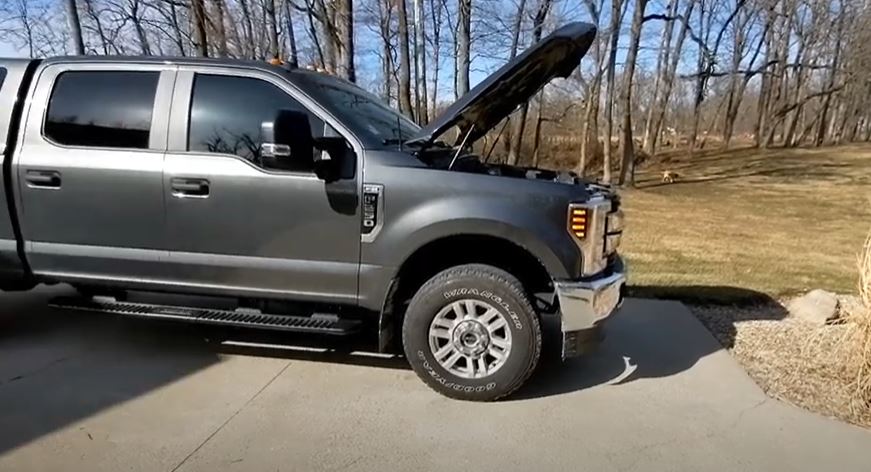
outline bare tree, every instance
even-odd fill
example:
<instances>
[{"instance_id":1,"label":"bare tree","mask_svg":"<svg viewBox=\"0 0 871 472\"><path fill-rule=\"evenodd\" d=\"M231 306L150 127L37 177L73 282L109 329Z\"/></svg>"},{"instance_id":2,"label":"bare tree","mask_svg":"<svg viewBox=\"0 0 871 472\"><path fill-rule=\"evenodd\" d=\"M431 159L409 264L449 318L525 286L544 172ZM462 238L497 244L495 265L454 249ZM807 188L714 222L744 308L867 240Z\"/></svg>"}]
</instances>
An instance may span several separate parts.
<instances>
[{"instance_id":1,"label":"bare tree","mask_svg":"<svg viewBox=\"0 0 871 472\"><path fill-rule=\"evenodd\" d=\"M470 79L469 81L471 58L471 23L472 5L471 0L458 0L458 17L456 30L457 32L455 62L456 76L455 97L459 98L470 90Z\"/></svg>"},{"instance_id":2,"label":"bare tree","mask_svg":"<svg viewBox=\"0 0 871 472\"><path fill-rule=\"evenodd\" d=\"M612 145L613 129L613 99L615 92L615 75L617 56L617 48L619 43L620 31L620 26L622 22L623 12L623 0L612 0L611 8L610 35L610 42L606 73L605 122L606 131L605 136L603 163L603 174L602 181L607 184L611 184Z\"/></svg>"},{"instance_id":3,"label":"bare tree","mask_svg":"<svg viewBox=\"0 0 871 472\"><path fill-rule=\"evenodd\" d=\"M521 150L522 141L528 112L528 103L524 103L519 109L517 118L514 121L514 126L511 135L509 151L507 163L512 165L517 164ZM541 39L544 23L551 8L553 0L540 0L539 4L533 19L532 45ZM513 48L516 48L516 44L512 44Z\"/></svg>"},{"instance_id":4,"label":"bare tree","mask_svg":"<svg viewBox=\"0 0 871 472\"><path fill-rule=\"evenodd\" d=\"M84 55L85 51L77 5L76 0L65 0L65 4L67 16L67 20L70 30L70 39L73 50L76 55Z\"/></svg>"},{"instance_id":5,"label":"bare tree","mask_svg":"<svg viewBox=\"0 0 871 472\"><path fill-rule=\"evenodd\" d=\"M623 114L620 146L622 157L622 161L620 169L619 184L624 185L626 181L627 171L629 175L629 184L634 185L635 161L634 142L632 124L632 96L633 82L641 35L648 0L636 0L634 8L629 47L627 52L626 65L623 76L624 82L621 100L623 104Z\"/></svg>"},{"instance_id":6,"label":"bare tree","mask_svg":"<svg viewBox=\"0 0 871 472\"><path fill-rule=\"evenodd\" d=\"M399 29L400 65L399 84L399 107L401 111L410 117L413 117L413 109L411 101L411 78L410 63L409 40L407 9L405 0L397 0L398 9L397 9Z\"/></svg>"}]
</instances>

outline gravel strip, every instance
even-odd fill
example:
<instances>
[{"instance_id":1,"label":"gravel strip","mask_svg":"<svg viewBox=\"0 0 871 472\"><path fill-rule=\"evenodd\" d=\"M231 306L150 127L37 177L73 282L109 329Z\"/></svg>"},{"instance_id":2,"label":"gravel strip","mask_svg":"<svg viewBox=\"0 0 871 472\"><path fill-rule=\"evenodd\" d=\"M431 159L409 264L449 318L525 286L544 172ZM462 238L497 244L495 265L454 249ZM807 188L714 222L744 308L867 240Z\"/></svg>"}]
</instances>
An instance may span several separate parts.
<instances>
[{"instance_id":1,"label":"gravel strip","mask_svg":"<svg viewBox=\"0 0 871 472\"><path fill-rule=\"evenodd\" d=\"M775 398L824 415L871 428L871 408L854 400L854 392L849 371L838 359L844 357L844 341L849 329L847 325L832 325L821 327L788 316L781 305L772 304L768 306L733 307L729 306L689 306L696 316L733 355L767 394Z\"/></svg>"}]
</instances>

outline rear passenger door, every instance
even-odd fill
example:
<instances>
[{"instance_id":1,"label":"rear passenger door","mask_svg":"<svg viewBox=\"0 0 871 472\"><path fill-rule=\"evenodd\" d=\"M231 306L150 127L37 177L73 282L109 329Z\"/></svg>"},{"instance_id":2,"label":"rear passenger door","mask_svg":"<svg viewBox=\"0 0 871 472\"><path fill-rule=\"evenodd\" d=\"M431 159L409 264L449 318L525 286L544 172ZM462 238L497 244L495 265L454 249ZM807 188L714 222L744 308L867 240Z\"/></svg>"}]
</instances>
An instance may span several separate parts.
<instances>
[{"instance_id":1,"label":"rear passenger door","mask_svg":"<svg viewBox=\"0 0 871 472\"><path fill-rule=\"evenodd\" d=\"M142 282L163 278L161 262L166 256L164 240L164 201L162 177L168 114L175 75L174 66L161 64L59 63L46 66L39 74L26 120L25 131L16 163L20 215L27 256L35 274L83 279L125 279Z\"/></svg>"}]
</instances>

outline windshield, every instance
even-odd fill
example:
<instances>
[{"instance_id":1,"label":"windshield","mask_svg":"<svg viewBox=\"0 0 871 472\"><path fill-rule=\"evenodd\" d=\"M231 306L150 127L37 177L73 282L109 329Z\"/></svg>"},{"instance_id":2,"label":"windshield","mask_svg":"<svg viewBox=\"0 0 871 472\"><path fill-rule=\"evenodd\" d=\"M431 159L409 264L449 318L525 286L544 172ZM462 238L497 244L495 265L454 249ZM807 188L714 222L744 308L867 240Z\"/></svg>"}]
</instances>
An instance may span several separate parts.
<instances>
[{"instance_id":1,"label":"windshield","mask_svg":"<svg viewBox=\"0 0 871 472\"><path fill-rule=\"evenodd\" d=\"M370 146L396 145L420 132L420 127L403 115L387 106L378 98L354 85L325 75L305 72L294 74L295 82L345 124Z\"/></svg>"}]
</instances>

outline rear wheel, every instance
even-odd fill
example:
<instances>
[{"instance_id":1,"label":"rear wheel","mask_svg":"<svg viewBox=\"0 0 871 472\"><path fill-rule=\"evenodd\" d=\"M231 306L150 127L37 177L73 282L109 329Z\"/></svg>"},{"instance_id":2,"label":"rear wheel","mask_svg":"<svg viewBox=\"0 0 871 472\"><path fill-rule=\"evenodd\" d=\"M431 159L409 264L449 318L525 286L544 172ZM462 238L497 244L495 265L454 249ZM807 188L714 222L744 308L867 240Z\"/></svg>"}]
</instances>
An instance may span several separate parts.
<instances>
[{"instance_id":1,"label":"rear wheel","mask_svg":"<svg viewBox=\"0 0 871 472\"><path fill-rule=\"evenodd\" d=\"M539 360L541 348L541 330L538 318L519 281L507 272L491 266L472 264L447 269L425 283L413 298L407 310L403 327L403 342L405 354L418 376L434 390L452 398L479 401L490 401L509 395L522 385L533 372Z\"/></svg>"}]
</instances>

